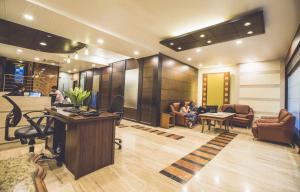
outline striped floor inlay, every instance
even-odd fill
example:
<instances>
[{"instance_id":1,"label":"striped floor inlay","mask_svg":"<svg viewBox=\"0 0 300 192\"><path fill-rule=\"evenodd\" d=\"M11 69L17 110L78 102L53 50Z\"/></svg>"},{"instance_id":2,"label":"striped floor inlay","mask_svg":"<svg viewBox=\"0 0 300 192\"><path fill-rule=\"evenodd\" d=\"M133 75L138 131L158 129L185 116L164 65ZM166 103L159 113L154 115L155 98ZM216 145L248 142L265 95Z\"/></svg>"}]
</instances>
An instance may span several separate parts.
<instances>
[{"instance_id":1,"label":"striped floor inlay","mask_svg":"<svg viewBox=\"0 0 300 192\"><path fill-rule=\"evenodd\" d=\"M231 133L222 133L198 148L192 152L188 154L182 158L161 171L159 172L162 174L182 184L186 183L187 182L200 170L216 156L223 148L237 136L237 134Z\"/></svg>"},{"instance_id":2,"label":"striped floor inlay","mask_svg":"<svg viewBox=\"0 0 300 192\"><path fill-rule=\"evenodd\" d=\"M160 135L170 138L177 140L184 138L184 136L179 136L181 135L174 134L159 130L147 127L145 127L141 125L133 125L130 127L134 127L133 128L149 132L150 133L157 134L155 135Z\"/></svg>"},{"instance_id":3,"label":"striped floor inlay","mask_svg":"<svg viewBox=\"0 0 300 192\"><path fill-rule=\"evenodd\" d=\"M116 127L121 128L129 127L129 126L122 124L121 124Z\"/></svg>"}]
</instances>

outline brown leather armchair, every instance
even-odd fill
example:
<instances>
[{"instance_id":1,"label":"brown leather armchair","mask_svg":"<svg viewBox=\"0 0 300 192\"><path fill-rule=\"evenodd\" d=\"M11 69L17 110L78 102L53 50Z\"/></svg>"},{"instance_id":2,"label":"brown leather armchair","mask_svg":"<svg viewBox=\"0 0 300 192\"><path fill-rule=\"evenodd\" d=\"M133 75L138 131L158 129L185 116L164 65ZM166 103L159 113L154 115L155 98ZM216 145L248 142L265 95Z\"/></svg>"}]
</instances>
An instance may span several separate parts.
<instances>
[{"instance_id":1,"label":"brown leather armchair","mask_svg":"<svg viewBox=\"0 0 300 192\"><path fill-rule=\"evenodd\" d=\"M176 103L172 103L170 106L171 109L171 113L175 116L175 125L178 125L185 126L186 118L185 119L185 114L180 112L179 111L179 104L181 103L177 102L174 102ZM186 106L189 102L190 101L185 101Z\"/></svg>"},{"instance_id":2,"label":"brown leather armchair","mask_svg":"<svg viewBox=\"0 0 300 192\"><path fill-rule=\"evenodd\" d=\"M232 120L232 124L236 126L247 127L251 127L254 116L254 112L253 110L250 106L246 105L238 104L224 104L224 105L220 107L220 111L223 112L225 112L229 107L233 109L234 111L232 112L236 113Z\"/></svg>"},{"instance_id":3,"label":"brown leather armchair","mask_svg":"<svg viewBox=\"0 0 300 192\"><path fill-rule=\"evenodd\" d=\"M272 141L282 143L292 144L295 126L295 117L290 113L286 110L284 109L282 110L281 110L277 118L265 118L265 117L255 122L252 129L253 136L258 139L269 141Z\"/></svg>"}]
</instances>

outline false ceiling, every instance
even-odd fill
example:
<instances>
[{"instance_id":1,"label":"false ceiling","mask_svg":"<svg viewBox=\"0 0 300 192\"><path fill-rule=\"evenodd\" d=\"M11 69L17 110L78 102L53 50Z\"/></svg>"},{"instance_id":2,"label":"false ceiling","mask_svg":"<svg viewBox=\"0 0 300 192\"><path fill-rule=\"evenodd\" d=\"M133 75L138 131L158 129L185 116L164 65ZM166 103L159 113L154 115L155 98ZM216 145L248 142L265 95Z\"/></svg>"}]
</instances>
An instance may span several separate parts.
<instances>
[{"instance_id":1,"label":"false ceiling","mask_svg":"<svg viewBox=\"0 0 300 192\"><path fill-rule=\"evenodd\" d=\"M299 23L299 12L300 2L296 0L275 1L269 0L222 0L221 4L219 0L191 0L187 1L177 0L154 0L150 1L130 0L92 0L88 1L60 0L29 0L25 1L13 0L0 0L1 18L83 43L129 57L142 57L152 55L160 52L197 67L201 64L205 65L215 65L221 62L225 65L230 64L242 63L248 60L257 61L284 58ZM242 43L238 44L234 41L230 41L209 45L200 49L196 48L178 52L161 45L160 41L217 24L226 21L238 15L258 8L264 9L265 30L264 34L243 38ZM35 18L30 23L22 18L24 13L32 14ZM99 44L97 39L102 39L104 43Z\"/></svg>"}]
</instances>

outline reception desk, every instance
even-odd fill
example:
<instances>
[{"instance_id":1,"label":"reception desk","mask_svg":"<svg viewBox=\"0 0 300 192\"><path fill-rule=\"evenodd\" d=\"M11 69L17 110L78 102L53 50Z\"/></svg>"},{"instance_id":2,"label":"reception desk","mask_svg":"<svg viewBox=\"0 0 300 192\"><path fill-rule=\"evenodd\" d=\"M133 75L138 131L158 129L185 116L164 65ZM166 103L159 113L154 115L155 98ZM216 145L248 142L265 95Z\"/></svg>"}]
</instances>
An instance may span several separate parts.
<instances>
[{"instance_id":1,"label":"reception desk","mask_svg":"<svg viewBox=\"0 0 300 192\"><path fill-rule=\"evenodd\" d=\"M13 99L20 108L23 114L24 113L29 111L38 110L43 110L46 108L51 106L51 98L46 96L37 97L23 96L11 96L9 97ZM7 142L4 138L4 133L5 121L7 113L12 110L12 105L5 99L1 96L7 93L5 92L0 92L0 144L6 144ZM21 126L28 125L28 123L23 117L22 119L18 125L19 127ZM10 130L10 134L13 135L14 129L15 128L11 128ZM31 114L34 115L40 115L40 113L35 113L37 114ZM20 140L16 140L17 143Z\"/></svg>"},{"instance_id":2,"label":"reception desk","mask_svg":"<svg viewBox=\"0 0 300 192\"><path fill-rule=\"evenodd\" d=\"M63 108L47 108L46 110L52 115L56 117L54 124L54 135L47 140L47 148L54 153L59 147L60 155L60 160L64 162L69 171L72 172L76 179L91 172L114 163L114 150L115 128L115 120L119 117L111 113L104 112L97 116L90 117L76 116L68 112L63 111Z\"/></svg>"}]
</instances>

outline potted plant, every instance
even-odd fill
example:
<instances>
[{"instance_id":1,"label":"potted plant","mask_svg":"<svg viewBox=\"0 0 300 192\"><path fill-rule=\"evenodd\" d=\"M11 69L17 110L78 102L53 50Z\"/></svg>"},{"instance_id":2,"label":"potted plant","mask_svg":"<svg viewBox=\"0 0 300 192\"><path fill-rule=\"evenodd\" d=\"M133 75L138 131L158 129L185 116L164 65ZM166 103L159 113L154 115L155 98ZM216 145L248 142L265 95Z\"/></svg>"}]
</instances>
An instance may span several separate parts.
<instances>
[{"instance_id":1,"label":"potted plant","mask_svg":"<svg viewBox=\"0 0 300 192\"><path fill-rule=\"evenodd\" d=\"M82 88L76 87L74 89L70 88L70 90L65 92L65 95L69 97L72 103L77 110L79 110L80 106L82 106L84 100L88 98L90 96L90 92L88 91L84 91Z\"/></svg>"}]
</instances>

